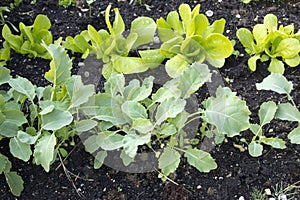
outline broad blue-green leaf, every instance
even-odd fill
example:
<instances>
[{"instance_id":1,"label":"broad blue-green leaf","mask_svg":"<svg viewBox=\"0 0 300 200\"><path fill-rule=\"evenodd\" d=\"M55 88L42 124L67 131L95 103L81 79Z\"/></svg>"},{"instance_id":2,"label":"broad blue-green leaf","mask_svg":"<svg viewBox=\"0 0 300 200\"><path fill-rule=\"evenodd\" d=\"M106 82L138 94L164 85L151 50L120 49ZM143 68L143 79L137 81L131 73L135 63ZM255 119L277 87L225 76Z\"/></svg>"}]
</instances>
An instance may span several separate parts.
<instances>
[{"instance_id":1,"label":"broad blue-green leaf","mask_svg":"<svg viewBox=\"0 0 300 200\"><path fill-rule=\"evenodd\" d=\"M300 126L298 126L298 127L294 129L294 130L289 133L288 137L291 141L291 143L296 144L300 144Z\"/></svg>"},{"instance_id":2,"label":"broad blue-green leaf","mask_svg":"<svg viewBox=\"0 0 300 200\"><path fill-rule=\"evenodd\" d=\"M93 153L99 149L100 148L100 144L97 141L99 137L98 135L91 135L93 136L89 136L83 143L85 147L85 150L90 153L92 154Z\"/></svg>"},{"instance_id":3,"label":"broad blue-green leaf","mask_svg":"<svg viewBox=\"0 0 300 200\"><path fill-rule=\"evenodd\" d=\"M276 104L272 101L267 101L269 102L265 102L262 104L258 113L260 121L260 125L262 126L268 123L274 118L277 108Z\"/></svg>"},{"instance_id":4,"label":"broad blue-green leaf","mask_svg":"<svg viewBox=\"0 0 300 200\"><path fill-rule=\"evenodd\" d=\"M10 79L8 82L11 87L15 90L25 95L29 98L30 101L33 101L34 97L36 96L35 91L34 85L28 80L26 78L20 77L18 77L14 79Z\"/></svg>"},{"instance_id":5,"label":"broad blue-green leaf","mask_svg":"<svg viewBox=\"0 0 300 200\"><path fill-rule=\"evenodd\" d=\"M123 143L124 150L125 152L129 157L134 158L137 152L139 144L140 145L141 145L145 144L149 142L151 138L151 134L143 135L129 134L124 136Z\"/></svg>"},{"instance_id":6,"label":"broad blue-green leaf","mask_svg":"<svg viewBox=\"0 0 300 200\"><path fill-rule=\"evenodd\" d=\"M165 57L160 53L160 49L149 49L145 50L139 50L138 52L143 61L147 66L148 68L153 69L157 67L164 61Z\"/></svg>"},{"instance_id":7,"label":"broad blue-green leaf","mask_svg":"<svg viewBox=\"0 0 300 200\"><path fill-rule=\"evenodd\" d=\"M17 137L22 143L29 144L34 144L37 140L40 134L39 132L38 134L33 136L33 135L28 134L28 133L21 130L20 129L17 133Z\"/></svg>"},{"instance_id":8,"label":"broad blue-green leaf","mask_svg":"<svg viewBox=\"0 0 300 200\"><path fill-rule=\"evenodd\" d=\"M90 130L95 127L97 126L98 122L91 119L87 119L85 120L81 120L75 123L75 127L76 131L80 133Z\"/></svg>"},{"instance_id":9,"label":"broad blue-green leaf","mask_svg":"<svg viewBox=\"0 0 300 200\"><path fill-rule=\"evenodd\" d=\"M126 154L124 150L122 150L120 155L120 159L121 158L124 165L127 166L134 161L134 158L132 158Z\"/></svg>"},{"instance_id":10,"label":"broad blue-green leaf","mask_svg":"<svg viewBox=\"0 0 300 200\"><path fill-rule=\"evenodd\" d=\"M272 146L273 148L277 148L282 149L286 148L285 141L280 138L260 138L260 142L261 142L268 145Z\"/></svg>"},{"instance_id":11,"label":"broad blue-green leaf","mask_svg":"<svg viewBox=\"0 0 300 200\"><path fill-rule=\"evenodd\" d=\"M257 124L250 124L250 129L253 134L257 136L262 136L262 126L261 126Z\"/></svg>"},{"instance_id":12,"label":"broad blue-green leaf","mask_svg":"<svg viewBox=\"0 0 300 200\"><path fill-rule=\"evenodd\" d=\"M19 129L19 126L15 124L10 122L4 121L0 126L0 135L7 137L12 137L17 136L17 133Z\"/></svg>"},{"instance_id":13,"label":"broad blue-green leaf","mask_svg":"<svg viewBox=\"0 0 300 200\"><path fill-rule=\"evenodd\" d=\"M152 18L146 17L139 17L132 21L131 25L130 34L135 33L139 36L138 37L134 44L132 48L136 48L141 45L151 42L151 41L153 38L156 31L156 24Z\"/></svg>"},{"instance_id":14,"label":"broad blue-green leaf","mask_svg":"<svg viewBox=\"0 0 300 200\"><path fill-rule=\"evenodd\" d=\"M161 168L162 173L166 176L167 176L171 173L172 173L178 168L180 161L180 155L177 151L172 148L168 147L166 147L161 155L158 160L159 161L158 166L160 170Z\"/></svg>"},{"instance_id":15,"label":"broad blue-green leaf","mask_svg":"<svg viewBox=\"0 0 300 200\"><path fill-rule=\"evenodd\" d=\"M116 94L120 94L123 95L125 83L125 77L121 74L119 74L115 73L114 75L113 73L104 85L104 88L106 93L110 93L112 97L118 95Z\"/></svg>"},{"instance_id":16,"label":"broad blue-green leaf","mask_svg":"<svg viewBox=\"0 0 300 200\"><path fill-rule=\"evenodd\" d=\"M146 99L148 97L149 97L152 92L153 83L154 77L152 76L148 76L150 77L145 78L141 87L139 87L139 84L137 87L133 87L129 90L131 91L127 91L127 95L126 96L127 100L132 101L140 101ZM125 91L127 88L126 86ZM125 92L124 93L125 95Z\"/></svg>"},{"instance_id":17,"label":"broad blue-green leaf","mask_svg":"<svg viewBox=\"0 0 300 200\"><path fill-rule=\"evenodd\" d=\"M185 153L184 155L187 159L188 163L193 166L201 172L208 172L212 170L217 168L217 165L215 161L211 156L210 154L204 151L194 148L195 149L189 148Z\"/></svg>"},{"instance_id":18,"label":"broad blue-green leaf","mask_svg":"<svg viewBox=\"0 0 300 200\"><path fill-rule=\"evenodd\" d=\"M119 148L122 147L123 143L123 140L124 136L120 135L110 131L104 131L97 135L97 140L93 142L97 142L103 150L114 150Z\"/></svg>"},{"instance_id":19,"label":"broad blue-green leaf","mask_svg":"<svg viewBox=\"0 0 300 200\"><path fill-rule=\"evenodd\" d=\"M282 103L278 105L278 109L276 113L275 117L280 119L283 120L291 121L300 122L300 113L298 109L296 107L289 103Z\"/></svg>"},{"instance_id":20,"label":"broad blue-green leaf","mask_svg":"<svg viewBox=\"0 0 300 200\"><path fill-rule=\"evenodd\" d=\"M34 154L34 158L35 162L37 165L41 164L43 168L44 168L46 172L49 172L50 168L50 163L53 161L54 157L54 148L56 144L56 138L54 134L51 134L47 132L44 132L40 138L35 146Z\"/></svg>"},{"instance_id":21,"label":"broad blue-green leaf","mask_svg":"<svg viewBox=\"0 0 300 200\"><path fill-rule=\"evenodd\" d=\"M7 157L0 153L0 174L7 172L9 172L12 166L11 167L11 163Z\"/></svg>"},{"instance_id":22,"label":"broad blue-green leaf","mask_svg":"<svg viewBox=\"0 0 300 200\"><path fill-rule=\"evenodd\" d=\"M152 94L152 98L153 102L160 102L160 103L166 100L167 99L174 97L174 98L178 98L180 97L182 92L181 93L181 89L180 91L178 84L181 83L174 79L171 80L164 84L164 86L160 88L155 92L157 93Z\"/></svg>"},{"instance_id":23,"label":"broad blue-green leaf","mask_svg":"<svg viewBox=\"0 0 300 200\"><path fill-rule=\"evenodd\" d=\"M67 82L71 75L71 72L72 64L71 60L65 51L66 50L62 47L54 44L51 44L48 46L44 44L44 46L48 51L52 58L52 60L50 63L50 69L49 71L45 73L45 78L50 82L57 85L61 85Z\"/></svg>"},{"instance_id":24,"label":"broad blue-green leaf","mask_svg":"<svg viewBox=\"0 0 300 200\"><path fill-rule=\"evenodd\" d=\"M134 120L132 124L132 128L136 130L141 133L147 133L153 130L154 128L154 127L150 120L148 119L141 118Z\"/></svg>"},{"instance_id":25,"label":"broad blue-green leaf","mask_svg":"<svg viewBox=\"0 0 300 200\"><path fill-rule=\"evenodd\" d=\"M160 135L164 136L168 136L173 135L177 133L177 129L176 128L173 124L165 123L164 123L161 128L159 132Z\"/></svg>"},{"instance_id":26,"label":"broad blue-green leaf","mask_svg":"<svg viewBox=\"0 0 300 200\"><path fill-rule=\"evenodd\" d=\"M167 61L165 67L167 72L170 77L175 78L181 75L190 65L187 60L183 55L177 54L177 55L173 57Z\"/></svg>"},{"instance_id":27,"label":"broad blue-green leaf","mask_svg":"<svg viewBox=\"0 0 300 200\"><path fill-rule=\"evenodd\" d=\"M51 112L55 109L55 105L52 104L46 107L42 108L41 112L38 114L42 115L45 115Z\"/></svg>"},{"instance_id":28,"label":"broad blue-green leaf","mask_svg":"<svg viewBox=\"0 0 300 200\"><path fill-rule=\"evenodd\" d=\"M70 108L77 107L84 103L88 101L89 97L93 95L94 93L94 85L85 85L83 84L80 76L72 76L70 80L67 82L66 87L69 95L71 99L71 103Z\"/></svg>"},{"instance_id":29,"label":"broad blue-green leaf","mask_svg":"<svg viewBox=\"0 0 300 200\"><path fill-rule=\"evenodd\" d=\"M133 120L135 120L141 118L147 118L148 115L147 114L145 107L141 104L137 102L131 101L125 101L122 105L122 111L129 117Z\"/></svg>"},{"instance_id":30,"label":"broad blue-green leaf","mask_svg":"<svg viewBox=\"0 0 300 200\"><path fill-rule=\"evenodd\" d=\"M252 157L258 157L262 155L263 147L262 145L254 141L252 141L249 145L248 147L249 153Z\"/></svg>"},{"instance_id":31,"label":"broad blue-green leaf","mask_svg":"<svg viewBox=\"0 0 300 200\"><path fill-rule=\"evenodd\" d=\"M5 110L1 112L5 115L5 121L9 123L16 124L14 125L20 126L25 123L27 122L27 120L25 116L24 117L24 113L19 110Z\"/></svg>"},{"instance_id":32,"label":"broad blue-green leaf","mask_svg":"<svg viewBox=\"0 0 300 200\"><path fill-rule=\"evenodd\" d=\"M270 90L276 92L280 94L290 94L290 93L292 90L293 86L292 82L288 81L283 75L275 73L271 73L269 76L264 79L261 83L257 83L256 86L258 90Z\"/></svg>"},{"instance_id":33,"label":"broad blue-green leaf","mask_svg":"<svg viewBox=\"0 0 300 200\"><path fill-rule=\"evenodd\" d=\"M184 71L182 75L177 78L178 82L178 87L181 91L182 93L181 97L185 99L187 98L196 91L206 82L210 79L211 75L210 70L209 70L207 65L206 64L202 64L194 63L188 68Z\"/></svg>"},{"instance_id":34,"label":"broad blue-green leaf","mask_svg":"<svg viewBox=\"0 0 300 200\"><path fill-rule=\"evenodd\" d=\"M68 125L73 121L73 117L71 113L70 112L57 109L55 109L51 112L41 116L41 121L42 121L41 125L42 129L47 130L57 130L63 127Z\"/></svg>"},{"instance_id":35,"label":"broad blue-green leaf","mask_svg":"<svg viewBox=\"0 0 300 200\"><path fill-rule=\"evenodd\" d=\"M12 137L14 138L11 138L9 143L10 151L14 157L18 158L26 162L30 159L31 154L32 154L30 145L28 144L23 143L16 137Z\"/></svg>"},{"instance_id":36,"label":"broad blue-green leaf","mask_svg":"<svg viewBox=\"0 0 300 200\"><path fill-rule=\"evenodd\" d=\"M22 191L23 191L24 188L23 183L24 185L24 181L23 181L21 176L16 173L18 172L6 172L8 173L4 173L6 180L13 195L18 196L20 196Z\"/></svg>"},{"instance_id":37,"label":"broad blue-green leaf","mask_svg":"<svg viewBox=\"0 0 300 200\"><path fill-rule=\"evenodd\" d=\"M101 151L97 152L97 153L95 157L94 164L94 169L98 169L103 165L104 161L107 156L107 152L105 151Z\"/></svg>"},{"instance_id":38,"label":"broad blue-green leaf","mask_svg":"<svg viewBox=\"0 0 300 200\"><path fill-rule=\"evenodd\" d=\"M245 101L241 100L237 97L235 92L232 92L229 88L225 87L223 88L219 87L216 92L216 97L210 97L206 100L205 100L203 104L205 108L204 115L205 113L205 120L209 123L217 127L218 134L225 135L227 134L230 137L237 135L242 131L248 129L250 125L249 120L250 111L247 106Z\"/></svg>"},{"instance_id":39,"label":"broad blue-green leaf","mask_svg":"<svg viewBox=\"0 0 300 200\"><path fill-rule=\"evenodd\" d=\"M182 99L169 98L161 103L158 107L157 110L155 117L156 121L155 123L158 125L162 124L161 123L169 118L173 118L175 117L184 110L186 103L186 101Z\"/></svg>"},{"instance_id":40,"label":"broad blue-green leaf","mask_svg":"<svg viewBox=\"0 0 300 200\"><path fill-rule=\"evenodd\" d=\"M11 77L10 74L10 70L4 67L0 67L0 85L1 85L8 82L9 81Z\"/></svg>"}]
</instances>

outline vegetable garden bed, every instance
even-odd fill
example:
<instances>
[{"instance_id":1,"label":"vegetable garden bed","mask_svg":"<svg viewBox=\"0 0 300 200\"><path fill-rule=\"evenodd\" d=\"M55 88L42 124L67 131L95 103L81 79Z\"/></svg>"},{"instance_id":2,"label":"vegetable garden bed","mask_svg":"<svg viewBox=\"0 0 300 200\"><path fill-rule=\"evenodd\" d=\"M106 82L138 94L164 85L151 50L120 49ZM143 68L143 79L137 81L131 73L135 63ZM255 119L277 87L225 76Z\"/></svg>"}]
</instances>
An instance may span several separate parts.
<instances>
[{"instance_id":1,"label":"vegetable garden bed","mask_svg":"<svg viewBox=\"0 0 300 200\"><path fill-rule=\"evenodd\" d=\"M300 110L300 41L300 3L296 1L255 1L245 4L238 0L198 1L66 1L50 0L25 0L21 2L4 0L0 4L2 10L1 43L4 47L0 54L0 90L0 137L0 199L7 199L224 199L285 199L300 199L300 161L300 131L299 126Z\"/></svg>"}]
</instances>

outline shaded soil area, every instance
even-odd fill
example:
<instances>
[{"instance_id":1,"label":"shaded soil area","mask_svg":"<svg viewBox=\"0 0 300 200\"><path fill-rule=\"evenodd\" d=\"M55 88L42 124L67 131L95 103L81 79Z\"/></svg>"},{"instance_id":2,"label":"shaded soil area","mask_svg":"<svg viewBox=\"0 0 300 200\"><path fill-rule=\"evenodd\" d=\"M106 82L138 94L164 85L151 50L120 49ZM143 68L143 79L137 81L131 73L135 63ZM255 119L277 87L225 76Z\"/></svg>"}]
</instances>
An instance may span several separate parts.
<instances>
[{"instance_id":1,"label":"shaded soil area","mask_svg":"<svg viewBox=\"0 0 300 200\"><path fill-rule=\"evenodd\" d=\"M48 173L44 172L42 167L34 165L32 161L25 163L11 156L9 152L8 141L4 139L0 141L0 152L9 157L13 165L13 169L22 176L25 183L25 188L21 196L17 198L12 196L3 176L0 176L0 199L144 199L232 199L238 199L242 196L246 199L251 199L251 194L255 189L262 190L280 185L285 187L300 180L300 146L287 144L288 148L284 150L273 149L266 147L262 156L258 158L252 158L247 151L241 152L235 145L244 145L239 142L239 138L228 139L228 141L216 147L210 152L218 164L218 168L209 173L201 173L187 164L183 158L178 170L170 177L175 183L169 181L163 182L159 179L157 172L134 174L119 172L105 166L97 170L93 170L93 157L85 152L81 140L77 138L77 145L65 147L72 152L64 163L65 168L57 160L52 166L52 170ZM51 31L55 39L69 35L74 36L87 28L88 23L92 25L97 29L106 28L103 13L110 2L113 8L118 7L128 29L132 20L139 16L148 16L153 18L166 17L167 13L177 9L181 3L187 3L193 8L197 3L201 3L201 12L205 13L210 10L214 14L209 18L210 22L222 18L226 19L225 35L236 40L235 31L241 27L251 28L258 23L262 23L263 17L269 13L275 14L283 25L295 24L297 31L300 27L300 1L261 1L244 4L237 0L195 1L187 1L171 0L167 1L153 0L144 0L143 4L150 6L150 10L144 5L127 1L116 1L100 0L92 3L92 15L90 16L88 7L85 3L67 8L58 5L58 1L54 0L43 1L39 0L33 5L31 0L25 0L11 12L5 14L6 21L17 26L20 21L27 25L32 24L36 16L41 13L47 15L52 23ZM257 72L251 73L246 65L248 57L239 43L234 47L246 56L239 57L231 56L220 71L226 86L228 86L246 101L252 113L251 122L257 122L257 112L261 103L270 100L281 102L287 101L286 97L270 92L256 90L255 83L261 82L268 74L266 64L259 64ZM12 60L8 62L8 67L14 75L19 75L27 78L37 85L43 86L49 84L42 76L49 68L49 62L38 58L30 59L25 56L12 52ZM294 88L292 95L296 104L300 109L300 67L286 69L285 75L287 79L293 82ZM287 134L298 125L274 120L264 131L273 132L287 141ZM77 72L79 62L83 61L79 56L75 55L73 65L73 74ZM300 191L295 189L295 196L291 199L300 199ZM8 6L11 1L1 0L0 6ZM245 131L245 137L251 134ZM66 174L70 175L69 180Z\"/></svg>"}]
</instances>

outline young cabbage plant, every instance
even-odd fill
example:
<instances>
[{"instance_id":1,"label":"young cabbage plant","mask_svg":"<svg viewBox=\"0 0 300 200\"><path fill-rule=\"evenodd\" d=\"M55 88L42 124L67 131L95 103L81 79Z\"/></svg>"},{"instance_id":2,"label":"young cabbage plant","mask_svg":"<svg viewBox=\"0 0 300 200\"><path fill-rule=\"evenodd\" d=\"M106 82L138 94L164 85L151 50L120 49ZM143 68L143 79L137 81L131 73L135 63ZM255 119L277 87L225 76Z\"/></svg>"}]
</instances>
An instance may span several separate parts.
<instances>
[{"instance_id":1,"label":"young cabbage plant","mask_svg":"<svg viewBox=\"0 0 300 200\"><path fill-rule=\"evenodd\" d=\"M168 175L176 170L180 161L181 152L183 152L189 163L200 171L205 172L215 169L217 165L212 157L206 152L193 147L188 141L187 134L184 128L194 116L195 113L189 113L185 110L188 98L206 82L209 80L211 75L207 65L201 64L194 64L186 69L181 76L171 80L166 83L153 94L153 82L154 78L151 76L144 79L142 83L135 79L131 80L128 85L125 85L125 77L121 74L113 74L107 81L104 87L106 92L97 94L88 103L82 106L82 111L87 118L87 122L78 124L78 130L88 130L80 127L92 127L84 141L84 144L87 151L95 156L94 168L99 168L104 162L110 151L121 149L120 157L125 167L134 162L137 156L139 147L143 145L147 146L161 156L158 159L158 167L161 171L161 177L164 181ZM153 142L157 143L163 150L154 150ZM99 123L95 127L95 122Z\"/></svg>"},{"instance_id":2,"label":"young cabbage plant","mask_svg":"<svg viewBox=\"0 0 300 200\"><path fill-rule=\"evenodd\" d=\"M251 71L256 71L256 63L259 59L261 62L270 61L268 69L270 72L284 74L284 63L291 67L297 67L300 63L300 30L296 33L294 33L294 26L292 25L285 26L281 25L278 28L278 20L276 16L272 14L267 14L264 18L263 24L258 24L254 26L252 32L245 28L240 28L236 34L238 38L244 47L246 52L250 55L248 62L248 66Z\"/></svg>"},{"instance_id":3,"label":"young cabbage plant","mask_svg":"<svg viewBox=\"0 0 300 200\"><path fill-rule=\"evenodd\" d=\"M157 21L158 35L163 43L161 46L160 51L163 56L169 59L166 64L166 72L172 77L177 77L192 63L202 63L206 61L215 67L219 68L223 66L225 62L225 58L229 57L233 52L233 46L229 39L223 35L225 24L226 23L225 19L215 20L211 26L207 18L204 14L200 14L200 7L199 3L192 11L188 4L181 4L179 7L179 14L177 11L173 11L168 14L166 19L160 18Z\"/></svg>"},{"instance_id":4,"label":"young cabbage plant","mask_svg":"<svg viewBox=\"0 0 300 200\"><path fill-rule=\"evenodd\" d=\"M13 35L8 25L5 24L2 30L2 36L12 49L18 53L24 54L30 57L40 57L46 59L51 59L50 55L44 47L43 48L42 41L48 45L52 44L52 35L50 31L51 23L47 16L40 14L36 17L33 25L27 26L21 22L19 24L20 35Z\"/></svg>"},{"instance_id":5,"label":"young cabbage plant","mask_svg":"<svg viewBox=\"0 0 300 200\"><path fill-rule=\"evenodd\" d=\"M98 31L89 24L88 29L73 38L69 36L66 39L64 46L74 52L79 52L83 54L83 58L85 58L91 53L95 53L98 59L102 60L104 64L102 72L105 78L109 78L110 75L116 72L125 74L136 73L145 71L150 67L156 67L162 62L164 58L160 56L158 50L145 50L140 52L141 57L133 57L129 56L130 51L150 42L154 37L156 26L155 22L150 17L139 17L132 21L130 31L126 37L125 34L125 25L118 9L114 8L115 18L112 25L109 18L111 6L110 4L105 11L105 20L108 30L108 31L102 29ZM153 60L155 54L156 58Z\"/></svg>"}]
</instances>

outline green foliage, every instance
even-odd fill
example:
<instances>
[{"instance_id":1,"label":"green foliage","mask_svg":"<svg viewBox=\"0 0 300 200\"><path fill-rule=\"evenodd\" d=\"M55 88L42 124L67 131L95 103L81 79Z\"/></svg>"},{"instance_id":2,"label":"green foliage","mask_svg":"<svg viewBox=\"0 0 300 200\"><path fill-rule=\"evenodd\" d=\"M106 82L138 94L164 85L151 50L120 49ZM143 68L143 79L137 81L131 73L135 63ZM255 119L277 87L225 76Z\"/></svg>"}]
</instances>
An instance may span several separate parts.
<instances>
[{"instance_id":1,"label":"green foliage","mask_svg":"<svg viewBox=\"0 0 300 200\"><path fill-rule=\"evenodd\" d=\"M264 17L264 24L258 24L254 26L252 32L245 28L240 28L236 33L238 38L244 47L246 52L251 56L248 61L248 65L251 71L256 71L256 63L258 59L262 62L270 61L268 70L271 72L283 74L284 72L284 63L291 67L297 67L300 63L300 31L294 34L294 26L292 25L285 26L281 25L278 28L278 20L276 16L272 14L269 14Z\"/></svg>"},{"instance_id":2,"label":"green foliage","mask_svg":"<svg viewBox=\"0 0 300 200\"><path fill-rule=\"evenodd\" d=\"M68 7L76 4L76 0L60 0L58 1L60 6L63 6Z\"/></svg>"},{"instance_id":3,"label":"green foliage","mask_svg":"<svg viewBox=\"0 0 300 200\"><path fill-rule=\"evenodd\" d=\"M33 25L27 26L21 22L19 24L20 35L13 35L8 25L5 24L2 30L2 35L5 40L8 44L10 48L11 48L17 52L22 54L26 54L30 57L41 57L45 59L51 59L51 58L46 49L42 45L42 41L47 45L52 44L52 35L50 31L51 23L47 16L39 14L36 18Z\"/></svg>"},{"instance_id":4,"label":"green foliage","mask_svg":"<svg viewBox=\"0 0 300 200\"><path fill-rule=\"evenodd\" d=\"M111 5L109 5L106 10L105 15L105 20L108 30L108 31L102 29L98 31L92 26L88 24L88 30L83 31L74 37L68 36L64 44L65 47L73 52L78 52L83 54L82 57L85 58L91 53L95 53L98 59L100 59L105 63L102 70L102 73L106 79L114 72L122 73L126 74L146 71L153 62L152 60L148 63L146 62L153 51L149 50L149 53L145 50L142 57L129 57L128 55L131 49L134 49L144 44L148 43L153 39L156 28L155 22L150 17L140 17L132 21L130 31L127 37L124 36L125 29L125 25L118 9L114 8L115 18L112 25L110 21L109 16ZM159 58L155 64L155 66L159 65L162 61L163 58Z\"/></svg>"},{"instance_id":5,"label":"green foliage","mask_svg":"<svg viewBox=\"0 0 300 200\"><path fill-rule=\"evenodd\" d=\"M178 77L190 64L195 62L200 63L207 61L212 65L219 68L223 66L226 58L230 56L233 52L233 47L229 39L223 35L224 28L226 23L225 19L216 20L211 26L206 16L199 13L200 9L199 3L192 11L188 4L181 4L179 8L179 12L173 11L168 14L166 19L160 18L157 20L158 34L163 43L160 49L161 54L165 57L169 59L166 64L166 70L171 77Z\"/></svg>"}]
</instances>

